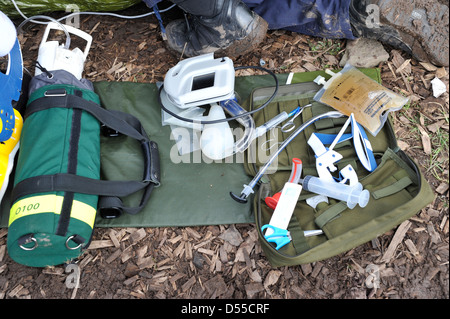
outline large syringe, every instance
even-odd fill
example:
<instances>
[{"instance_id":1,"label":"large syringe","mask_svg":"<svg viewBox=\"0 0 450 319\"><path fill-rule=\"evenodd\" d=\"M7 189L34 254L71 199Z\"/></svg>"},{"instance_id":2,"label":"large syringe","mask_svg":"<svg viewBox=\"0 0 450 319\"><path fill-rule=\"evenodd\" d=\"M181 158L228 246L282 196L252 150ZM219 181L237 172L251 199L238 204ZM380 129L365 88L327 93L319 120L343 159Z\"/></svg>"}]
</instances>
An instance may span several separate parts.
<instances>
[{"instance_id":1,"label":"large syringe","mask_svg":"<svg viewBox=\"0 0 450 319\"><path fill-rule=\"evenodd\" d=\"M360 207L365 207L369 201L370 195L369 190L363 190L362 184L358 183L352 186L346 184L330 181L325 180L311 175L307 175L303 180L301 178L300 182L305 190L307 191L343 201L347 203L348 208L353 209L358 203Z\"/></svg>"}]
</instances>

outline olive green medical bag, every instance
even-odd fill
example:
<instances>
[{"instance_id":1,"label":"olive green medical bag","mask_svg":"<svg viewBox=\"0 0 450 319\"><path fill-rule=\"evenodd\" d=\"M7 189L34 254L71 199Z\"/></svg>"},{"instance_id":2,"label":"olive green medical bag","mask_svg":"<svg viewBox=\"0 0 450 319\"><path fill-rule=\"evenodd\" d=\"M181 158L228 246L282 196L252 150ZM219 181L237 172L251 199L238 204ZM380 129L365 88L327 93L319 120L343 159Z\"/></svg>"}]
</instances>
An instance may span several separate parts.
<instances>
[{"instance_id":1,"label":"olive green medical bag","mask_svg":"<svg viewBox=\"0 0 450 319\"><path fill-rule=\"evenodd\" d=\"M157 144L149 140L138 119L126 113L108 110L101 107L99 97L94 91L80 88L72 85L56 84L41 87L31 94L25 112L20 151L16 168L11 200L7 245L8 253L12 259L19 263L29 266L41 267L66 263L77 257L89 246L97 213L97 211L105 218L116 218L123 212L134 214L138 213L148 201L153 188L159 184L159 156ZM141 144L145 166L142 181L112 180L102 180L100 174L100 131L111 137L115 135L130 138ZM142 201L135 207L124 207L121 198L138 192L142 193Z\"/></svg>"},{"instance_id":2,"label":"olive green medical bag","mask_svg":"<svg viewBox=\"0 0 450 319\"><path fill-rule=\"evenodd\" d=\"M307 142L312 133L337 134L348 118L321 118L307 127L295 137L277 157L275 169L264 175L254 195L254 210L260 243L272 266L295 265L304 264L326 259L344 252L369 241L390 230L417 213L432 201L434 196L416 163L398 147L390 120L375 137L367 133L377 165L375 170L369 171L364 168L356 153L352 141L346 140L335 145L334 150L344 156L336 165L339 171L350 163L356 171L359 182L371 193L368 204L363 208L358 205L352 209L348 208L345 202L328 198L328 202L320 202L317 206L307 204L306 200L317 195L302 189L287 229L291 240L278 250L273 242L267 240L261 228L270 222L274 210L266 205L265 198L281 192L291 173L293 157L302 160L302 177L307 175L318 176L316 165L316 155ZM257 127L284 111L288 113L297 107L311 103L312 107L306 108L294 121L295 129L316 115L331 111L330 107L314 101L313 97L320 87L312 82L304 82L280 87L277 96L263 111L255 113L254 118ZM255 176L276 147L294 131L283 133L279 128L266 133L257 144L256 148L251 148L246 154L244 167L249 175ZM250 109L255 109L272 94L274 88L263 88L254 90L250 99ZM324 234L313 236L305 236L306 230L321 230Z\"/></svg>"}]
</instances>

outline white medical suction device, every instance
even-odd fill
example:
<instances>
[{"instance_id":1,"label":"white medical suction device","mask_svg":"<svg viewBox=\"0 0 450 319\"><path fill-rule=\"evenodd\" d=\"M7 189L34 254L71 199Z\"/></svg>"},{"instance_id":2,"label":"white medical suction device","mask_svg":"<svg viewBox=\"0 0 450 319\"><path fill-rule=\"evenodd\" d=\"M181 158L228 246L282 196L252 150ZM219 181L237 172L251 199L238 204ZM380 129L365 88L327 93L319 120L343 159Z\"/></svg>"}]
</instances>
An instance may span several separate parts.
<instances>
[{"instance_id":1,"label":"white medical suction device","mask_svg":"<svg viewBox=\"0 0 450 319\"><path fill-rule=\"evenodd\" d=\"M167 72L164 81L164 90L171 102L179 108L184 109L230 99L234 97L234 88L235 72L232 60L226 57L218 58L214 59L213 53L211 53L181 61Z\"/></svg>"},{"instance_id":2,"label":"white medical suction device","mask_svg":"<svg viewBox=\"0 0 450 319\"><path fill-rule=\"evenodd\" d=\"M214 54L210 53L181 61L167 72L160 94L160 101L164 108L174 114L185 119L183 120L171 115L163 109L162 114L163 124L175 125L201 131L200 148L204 155L214 160L220 160L243 150L248 146L254 133L255 126L251 115L244 116L245 110L236 102L234 89L235 79L235 70L232 60L226 57L214 58ZM244 136L235 142L229 124L225 120L225 112L232 116L243 116L236 119L244 128ZM207 111L203 106L209 109L208 114L202 114Z\"/></svg>"},{"instance_id":3,"label":"white medical suction device","mask_svg":"<svg viewBox=\"0 0 450 319\"><path fill-rule=\"evenodd\" d=\"M180 62L169 70L159 91L159 100L162 110L162 119L163 125L176 125L196 130L204 130L200 143L203 154L215 160L219 160L237 153L241 153L247 149L253 140L283 120L283 116L277 117L276 121L271 121L258 128L256 128L251 114L260 111L270 103L276 95L278 90L278 80L275 74L271 71L258 66L244 66L234 67L232 60L226 57L214 58L214 52L205 55L189 58ZM262 105L248 112L240 106L235 96L234 86L235 82L235 71L248 68L257 69L264 71L272 76L275 82L275 88L273 94ZM230 144L232 134L228 134L230 130L228 124L230 120L235 120L244 127L244 133ZM216 108L218 104L230 117L225 117L223 112ZM208 115L202 115L205 110L203 106L209 107Z\"/></svg>"}]
</instances>

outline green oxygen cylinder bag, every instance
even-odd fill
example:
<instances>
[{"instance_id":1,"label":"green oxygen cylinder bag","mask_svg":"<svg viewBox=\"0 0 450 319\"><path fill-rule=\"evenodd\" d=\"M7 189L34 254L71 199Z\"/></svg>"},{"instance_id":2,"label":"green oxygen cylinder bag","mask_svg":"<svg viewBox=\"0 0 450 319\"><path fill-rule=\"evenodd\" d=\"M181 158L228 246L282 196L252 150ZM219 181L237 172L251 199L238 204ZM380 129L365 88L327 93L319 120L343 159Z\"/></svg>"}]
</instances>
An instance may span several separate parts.
<instances>
[{"instance_id":1,"label":"green oxygen cylinder bag","mask_svg":"<svg viewBox=\"0 0 450 319\"><path fill-rule=\"evenodd\" d=\"M78 257L89 245L92 236L97 210L105 219L119 216L118 212L138 213L148 200L153 187L159 186L159 157L157 144L149 140L137 119L128 114L101 108L98 95L93 91L66 84L55 84L41 87L32 93L27 106L21 140L21 148L17 163L12 194L7 243L8 255L17 262L28 266L41 267L66 263ZM141 143L145 159L144 176L143 181L108 181L100 179L100 135L103 127L136 139ZM120 197L129 195L142 190L142 199L138 207L123 207Z\"/></svg>"}]
</instances>

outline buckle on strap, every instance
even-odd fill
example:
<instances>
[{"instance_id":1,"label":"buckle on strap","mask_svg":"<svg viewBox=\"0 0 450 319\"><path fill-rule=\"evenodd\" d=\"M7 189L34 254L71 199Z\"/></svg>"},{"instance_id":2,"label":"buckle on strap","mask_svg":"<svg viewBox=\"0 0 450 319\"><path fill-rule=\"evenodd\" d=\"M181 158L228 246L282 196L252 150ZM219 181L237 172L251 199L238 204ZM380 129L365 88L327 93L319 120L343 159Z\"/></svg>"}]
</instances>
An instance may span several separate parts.
<instances>
[{"instance_id":1,"label":"buckle on strap","mask_svg":"<svg viewBox=\"0 0 450 319\"><path fill-rule=\"evenodd\" d=\"M119 131L112 129L104 124L102 124L101 127L101 131L103 136L108 137L117 137L122 135Z\"/></svg>"},{"instance_id":2,"label":"buckle on strap","mask_svg":"<svg viewBox=\"0 0 450 319\"><path fill-rule=\"evenodd\" d=\"M44 92L44 96L47 97L63 97L67 95L67 91L64 89L51 89L53 90L48 90Z\"/></svg>"}]
</instances>

